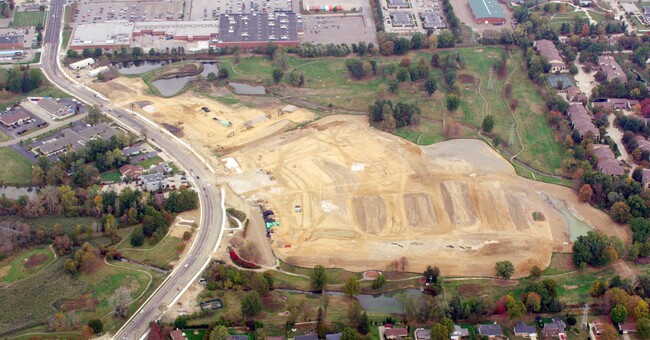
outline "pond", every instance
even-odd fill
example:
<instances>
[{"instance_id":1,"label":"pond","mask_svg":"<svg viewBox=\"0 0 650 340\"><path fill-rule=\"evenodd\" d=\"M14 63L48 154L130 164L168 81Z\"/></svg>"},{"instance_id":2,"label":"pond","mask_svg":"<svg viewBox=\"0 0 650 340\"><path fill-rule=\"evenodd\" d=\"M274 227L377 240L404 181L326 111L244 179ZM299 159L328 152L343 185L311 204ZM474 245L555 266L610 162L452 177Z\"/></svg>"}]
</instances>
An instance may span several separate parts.
<instances>
[{"instance_id":1,"label":"pond","mask_svg":"<svg viewBox=\"0 0 650 340\"><path fill-rule=\"evenodd\" d=\"M232 83L232 82L228 84L233 88L235 94L242 95L264 95L265 93L265 88L262 86L253 86L248 84L238 83Z\"/></svg>"},{"instance_id":2,"label":"pond","mask_svg":"<svg viewBox=\"0 0 650 340\"><path fill-rule=\"evenodd\" d=\"M204 69L199 75L191 76L186 76L167 79L160 79L152 82L152 85L164 96L173 96L179 92L191 81L198 79L199 77L203 78L207 78L208 74L211 73L218 75L218 67L216 62L202 62Z\"/></svg>"},{"instance_id":3,"label":"pond","mask_svg":"<svg viewBox=\"0 0 650 340\"><path fill-rule=\"evenodd\" d=\"M361 306L365 311L370 312L392 314L402 314L404 313L402 305L398 300L399 294L411 295L419 297L423 294L421 290L417 289L404 289L396 291L380 294L361 294L357 296L357 298ZM276 289L277 291L281 291L300 294L315 295L314 293L304 291L288 289ZM338 296L344 296L344 292L332 291L324 291L323 294Z\"/></svg>"},{"instance_id":4,"label":"pond","mask_svg":"<svg viewBox=\"0 0 650 340\"><path fill-rule=\"evenodd\" d=\"M593 229L570 212L568 209L556 207L559 212L563 215L567 223L569 230L570 240L575 242L578 236L583 236L587 234L587 232L592 231Z\"/></svg>"},{"instance_id":5,"label":"pond","mask_svg":"<svg viewBox=\"0 0 650 340\"><path fill-rule=\"evenodd\" d=\"M142 74L158 68L163 66L169 63L175 62L175 60L163 61L134 61L117 62L110 64L117 69L120 74L127 75L131 75Z\"/></svg>"}]
</instances>

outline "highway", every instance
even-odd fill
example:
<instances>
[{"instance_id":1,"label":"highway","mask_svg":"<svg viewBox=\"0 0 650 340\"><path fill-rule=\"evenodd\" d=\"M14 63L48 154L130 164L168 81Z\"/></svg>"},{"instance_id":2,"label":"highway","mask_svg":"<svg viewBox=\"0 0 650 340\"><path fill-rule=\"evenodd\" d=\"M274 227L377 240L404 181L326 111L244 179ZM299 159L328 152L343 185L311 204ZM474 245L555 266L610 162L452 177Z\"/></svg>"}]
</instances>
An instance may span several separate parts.
<instances>
[{"instance_id":1,"label":"highway","mask_svg":"<svg viewBox=\"0 0 650 340\"><path fill-rule=\"evenodd\" d=\"M106 113L118 123L137 133L146 130L147 138L163 150L184 170L199 192L201 211L199 223L199 230L195 233L193 242L186 257L182 259L161 285L113 337L113 339L141 339L148 331L148 324L161 316L168 305L174 301L179 293L196 277L208 262L219 241L222 230L223 216L220 190L216 186L216 176L211 169L206 169L204 161L195 155L188 147L166 133L159 127L154 127L151 122L120 108L113 107L111 103L84 86L78 84L64 74L58 60L63 12L65 0L52 0L45 35L41 63L41 67L46 77L58 87L89 105L101 105Z\"/></svg>"}]
</instances>

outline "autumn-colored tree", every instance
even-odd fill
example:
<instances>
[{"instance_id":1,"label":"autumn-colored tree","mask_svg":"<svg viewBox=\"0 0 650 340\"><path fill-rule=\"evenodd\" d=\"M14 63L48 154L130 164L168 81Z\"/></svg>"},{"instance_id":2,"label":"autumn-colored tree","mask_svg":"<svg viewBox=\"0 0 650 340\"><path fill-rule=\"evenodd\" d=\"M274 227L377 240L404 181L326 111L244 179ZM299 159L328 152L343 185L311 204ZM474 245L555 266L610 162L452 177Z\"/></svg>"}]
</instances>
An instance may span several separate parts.
<instances>
[{"instance_id":1,"label":"autumn-colored tree","mask_svg":"<svg viewBox=\"0 0 650 340\"><path fill-rule=\"evenodd\" d=\"M590 201L593 194L593 190L592 187L588 184L584 184L579 191L579 197L580 201L585 202Z\"/></svg>"},{"instance_id":2,"label":"autumn-colored tree","mask_svg":"<svg viewBox=\"0 0 650 340\"><path fill-rule=\"evenodd\" d=\"M523 302L517 299L516 299L510 295L506 295L506 306L508 314L510 319L515 319L521 317L526 311L526 307L523 303Z\"/></svg>"},{"instance_id":3,"label":"autumn-colored tree","mask_svg":"<svg viewBox=\"0 0 650 340\"><path fill-rule=\"evenodd\" d=\"M541 296L535 292L531 292L527 295L526 300L526 306L529 312L538 312L541 308Z\"/></svg>"},{"instance_id":4,"label":"autumn-colored tree","mask_svg":"<svg viewBox=\"0 0 650 340\"><path fill-rule=\"evenodd\" d=\"M581 35L584 36L588 36L590 33L590 27L588 23L585 23L582 28L581 31Z\"/></svg>"},{"instance_id":5,"label":"autumn-colored tree","mask_svg":"<svg viewBox=\"0 0 650 340\"><path fill-rule=\"evenodd\" d=\"M646 318L650 315L650 311L648 303L647 303L643 300L639 300L637 304L634 308L634 316L637 318Z\"/></svg>"},{"instance_id":6,"label":"autumn-colored tree","mask_svg":"<svg viewBox=\"0 0 650 340\"><path fill-rule=\"evenodd\" d=\"M613 205L610 211L610 216L615 222L623 224L628 222L632 218L631 211L630 207L624 202L617 202L613 204Z\"/></svg>"}]
</instances>

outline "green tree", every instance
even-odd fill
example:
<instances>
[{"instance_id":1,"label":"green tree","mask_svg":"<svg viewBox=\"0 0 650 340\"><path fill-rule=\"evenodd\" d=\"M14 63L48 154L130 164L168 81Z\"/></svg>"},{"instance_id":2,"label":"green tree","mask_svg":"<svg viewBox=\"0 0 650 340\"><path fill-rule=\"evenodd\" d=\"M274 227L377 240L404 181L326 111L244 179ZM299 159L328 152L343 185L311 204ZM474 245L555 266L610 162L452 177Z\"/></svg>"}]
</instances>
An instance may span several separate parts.
<instances>
[{"instance_id":1,"label":"green tree","mask_svg":"<svg viewBox=\"0 0 650 340\"><path fill-rule=\"evenodd\" d=\"M144 236L143 229L140 225L134 229L134 230L131 236L130 241L131 245L135 247L143 246L144 242Z\"/></svg>"},{"instance_id":2,"label":"green tree","mask_svg":"<svg viewBox=\"0 0 650 340\"><path fill-rule=\"evenodd\" d=\"M211 330L210 335L210 340L227 340L227 339L229 335L228 328L222 325L217 325Z\"/></svg>"},{"instance_id":3,"label":"green tree","mask_svg":"<svg viewBox=\"0 0 650 340\"><path fill-rule=\"evenodd\" d=\"M445 340L449 339L449 331L446 326L440 323L436 323L432 328L430 334L430 339L433 340Z\"/></svg>"},{"instance_id":4,"label":"green tree","mask_svg":"<svg viewBox=\"0 0 650 340\"><path fill-rule=\"evenodd\" d=\"M66 54L67 54L67 57L72 58L78 58L79 56L78 57L78 52L75 50L69 49L71 50L68 50Z\"/></svg>"},{"instance_id":5,"label":"green tree","mask_svg":"<svg viewBox=\"0 0 650 340\"><path fill-rule=\"evenodd\" d=\"M360 334L365 335L369 333L370 329L370 322L368 316L366 312L363 312L363 313L356 328Z\"/></svg>"},{"instance_id":6,"label":"green tree","mask_svg":"<svg viewBox=\"0 0 650 340\"><path fill-rule=\"evenodd\" d=\"M134 47L132 50L132 56L135 58L140 58L143 53L143 52L142 48L138 47Z\"/></svg>"},{"instance_id":7,"label":"green tree","mask_svg":"<svg viewBox=\"0 0 650 340\"><path fill-rule=\"evenodd\" d=\"M415 50L420 49L424 46L425 38L425 36L421 33L418 32L413 35L411 39L411 49Z\"/></svg>"},{"instance_id":8,"label":"green tree","mask_svg":"<svg viewBox=\"0 0 650 340\"><path fill-rule=\"evenodd\" d=\"M345 294L351 297L355 296L360 294L360 284L358 278L355 276L350 276L347 280L345 284L343 289Z\"/></svg>"},{"instance_id":9,"label":"green tree","mask_svg":"<svg viewBox=\"0 0 650 340\"><path fill-rule=\"evenodd\" d=\"M322 265L316 265L312 271L310 276L311 286L312 290L317 291L322 291L327 284L328 278L325 269Z\"/></svg>"},{"instance_id":10,"label":"green tree","mask_svg":"<svg viewBox=\"0 0 650 340\"><path fill-rule=\"evenodd\" d=\"M252 289L257 292L260 296L264 296L268 295L270 289L269 284L267 280L262 273L254 273L249 284L251 288Z\"/></svg>"},{"instance_id":11,"label":"green tree","mask_svg":"<svg viewBox=\"0 0 650 340\"><path fill-rule=\"evenodd\" d=\"M500 261L495 264L495 272L497 277L500 277L506 279L510 279L510 277L514 274L515 270L514 266L511 262L506 260L507 261Z\"/></svg>"},{"instance_id":12,"label":"green tree","mask_svg":"<svg viewBox=\"0 0 650 340\"><path fill-rule=\"evenodd\" d=\"M637 320L637 336L641 339L650 339L650 319L646 318L641 318Z\"/></svg>"},{"instance_id":13,"label":"green tree","mask_svg":"<svg viewBox=\"0 0 650 340\"><path fill-rule=\"evenodd\" d=\"M455 38L453 34L447 30L443 30L438 36L438 40L437 47L439 48L443 48L454 47L455 43Z\"/></svg>"},{"instance_id":14,"label":"green tree","mask_svg":"<svg viewBox=\"0 0 650 340\"><path fill-rule=\"evenodd\" d=\"M386 282L386 279L384 275L382 274L380 274L377 278L372 281L372 289L378 289L382 287Z\"/></svg>"},{"instance_id":15,"label":"green tree","mask_svg":"<svg viewBox=\"0 0 650 340\"><path fill-rule=\"evenodd\" d=\"M283 71L279 68L274 68L272 72L272 74L273 82L278 85L284 75L284 71Z\"/></svg>"},{"instance_id":16,"label":"green tree","mask_svg":"<svg viewBox=\"0 0 650 340\"><path fill-rule=\"evenodd\" d=\"M633 242L646 242L650 234L650 221L644 218L633 218L629 223L630 228L633 233Z\"/></svg>"},{"instance_id":17,"label":"green tree","mask_svg":"<svg viewBox=\"0 0 650 340\"><path fill-rule=\"evenodd\" d=\"M626 308L622 304L618 304L611 310L610 314L610 318L613 322L618 324L623 323L626 321L628 314Z\"/></svg>"},{"instance_id":18,"label":"green tree","mask_svg":"<svg viewBox=\"0 0 650 340\"><path fill-rule=\"evenodd\" d=\"M451 94L446 96L446 102L447 110L451 112L455 112L458 108L460 104L460 98L453 94Z\"/></svg>"},{"instance_id":19,"label":"green tree","mask_svg":"<svg viewBox=\"0 0 650 340\"><path fill-rule=\"evenodd\" d=\"M248 318L252 317L256 315L261 311L262 307L262 301L260 296L258 292L254 291L247 293L244 297L241 302L241 311L242 315Z\"/></svg>"},{"instance_id":20,"label":"green tree","mask_svg":"<svg viewBox=\"0 0 650 340\"><path fill-rule=\"evenodd\" d=\"M429 78L425 81L424 85L427 92L430 96L437 90L437 83L435 79L433 78Z\"/></svg>"},{"instance_id":21,"label":"green tree","mask_svg":"<svg viewBox=\"0 0 650 340\"><path fill-rule=\"evenodd\" d=\"M181 315L177 317L174 322L174 327L178 329L182 329L187 327L187 323L188 321L186 317L182 315Z\"/></svg>"},{"instance_id":22,"label":"green tree","mask_svg":"<svg viewBox=\"0 0 650 340\"><path fill-rule=\"evenodd\" d=\"M486 115L483 120L482 123L482 130L487 133L491 132L494 126L494 117L491 115Z\"/></svg>"},{"instance_id":23,"label":"green tree","mask_svg":"<svg viewBox=\"0 0 650 340\"><path fill-rule=\"evenodd\" d=\"M90 321L89 319L88 325L93 331L94 334L99 334L103 332L103 324L101 320L97 319L91 319Z\"/></svg>"},{"instance_id":24,"label":"green tree","mask_svg":"<svg viewBox=\"0 0 650 340\"><path fill-rule=\"evenodd\" d=\"M542 271L539 266L535 265L531 268L530 273L530 278L534 280L536 280L540 278L542 274Z\"/></svg>"},{"instance_id":25,"label":"green tree","mask_svg":"<svg viewBox=\"0 0 650 340\"><path fill-rule=\"evenodd\" d=\"M360 334L358 332L355 328L349 327L345 327L343 331L341 336L341 340L360 340L361 338Z\"/></svg>"},{"instance_id":26,"label":"green tree","mask_svg":"<svg viewBox=\"0 0 650 340\"><path fill-rule=\"evenodd\" d=\"M156 52L154 48L151 48L148 52L149 56L154 56Z\"/></svg>"}]
</instances>

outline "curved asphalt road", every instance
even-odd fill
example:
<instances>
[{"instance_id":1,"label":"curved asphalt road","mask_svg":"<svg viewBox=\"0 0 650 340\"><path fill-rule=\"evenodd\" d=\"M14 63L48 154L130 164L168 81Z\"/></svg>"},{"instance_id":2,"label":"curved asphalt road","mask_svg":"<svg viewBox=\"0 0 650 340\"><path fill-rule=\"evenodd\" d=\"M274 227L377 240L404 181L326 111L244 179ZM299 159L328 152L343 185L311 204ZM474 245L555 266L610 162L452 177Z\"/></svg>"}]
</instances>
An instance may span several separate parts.
<instances>
[{"instance_id":1,"label":"curved asphalt road","mask_svg":"<svg viewBox=\"0 0 650 340\"><path fill-rule=\"evenodd\" d=\"M112 108L109 113L115 121L137 133L146 129L148 139L156 144L173 158L177 164L189 174L199 192L201 210L200 225L188 254L166 278L163 283L113 337L113 339L139 339L148 333L148 324L161 316L168 305L174 301L181 290L189 284L209 261L212 252L220 240L223 216L221 208L221 197L219 189L215 186L216 176L209 170L205 168L203 160L199 159L185 146L163 132L160 127L156 127L121 109L111 107L111 103L102 99L86 87L79 85L65 75L60 68L57 56L59 52L60 38L65 0L51 0L50 9L43 48L41 66L47 78L63 90L90 105L102 105L106 108Z\"/></svg>"}]
</instances>

